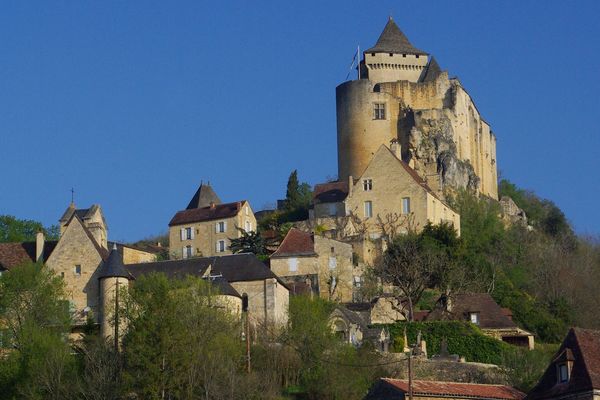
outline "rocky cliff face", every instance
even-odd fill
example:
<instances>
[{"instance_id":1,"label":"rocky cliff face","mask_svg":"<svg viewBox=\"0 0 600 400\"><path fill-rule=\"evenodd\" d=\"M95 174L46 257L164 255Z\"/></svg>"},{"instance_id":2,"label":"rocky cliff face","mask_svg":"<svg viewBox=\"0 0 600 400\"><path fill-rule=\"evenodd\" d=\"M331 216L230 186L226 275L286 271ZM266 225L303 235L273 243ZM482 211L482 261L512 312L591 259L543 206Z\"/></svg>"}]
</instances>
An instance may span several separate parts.
<instances>
[{"instance_id":1,"label":"rocky cliff face","mask_svg":"<svg viewBox=\"0 0 600 400\"><path fill-rule=\"evenodd\" d=\"M409 111L413 123L408 136L408 162L414 162L415 168L423 176L432 176L436 174L439 176L439 184L431 186L440 191L447 189L461 189L478 190L480 180L470 163L459 159L451 122L442 110Z\"/></svg>"}]
</instances>

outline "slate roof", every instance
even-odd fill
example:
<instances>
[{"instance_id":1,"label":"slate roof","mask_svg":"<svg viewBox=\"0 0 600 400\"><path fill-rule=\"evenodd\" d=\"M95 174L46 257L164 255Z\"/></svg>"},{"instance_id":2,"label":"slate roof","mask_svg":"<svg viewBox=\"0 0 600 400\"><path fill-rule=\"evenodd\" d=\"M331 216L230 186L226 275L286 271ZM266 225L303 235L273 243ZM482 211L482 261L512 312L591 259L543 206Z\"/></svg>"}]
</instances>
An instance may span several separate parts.
<instances>
[{"instance_id":1,"label":"slate roof","mask_svg":"<svg viewBox=\"0 0 600 400\"><path fill-rule=\"evenodd\" d=\"M413 380L413 394L419 396L435 397L439 396L456 398L485 399L520 400L524 398L525 394L516 389L509 386L501 385L483 384L433 381ZM404 380L388 378L381 378L379 382L391 389L404 393L408 393L408 380ZM378 398L366 396L368 398Z\"/></svg>"},{"instance_id":2,"label":"slate roof","mask_svg":"<svg viewBox=\"0 0 600 400\"><path fill-rule=\"evenodd\" d=\"M313 193L313 199L321 203L341 202L347 197L349 192L348 185L348 181L334 181L336 182L331 182L319 184L315 185Z\"/></svg>"},{"instance_id":3,"label":"slate roof","mask_svg":"<svg viewBox=\"0 0 600 400\"><path fill-rule=\"evenodd\" d=\"M190 201L186 209L190 210L191 209L202 208L210 206L211 203L218 204L222 204L220 199L209 184L201 183L198 189Z\"/></svg>"},{"instance_id":4,"label":"slate roof","mask_svg":"<svg viewBox=\"0 0 600 400\"><path fill-rule=\"evenodd\" d=\"M404 54L427 55L427 53L414 47L409 41L408 39L395 23L391 17L390 17L384 29L378 39L374 47L370 48L365 51L367 53L375 53L379 52L388 53Z\"/></svg>"},{"instance_id":5,"label":"slate roof","mask_svg":"<svg viewBox=\"0 0 600 400\"><path fill-rule=\"evenodd\" d=\"M69 207L68 207L63 215L58 222L66 222L70 220L74 214L78 216L82 221L86 219L91 218L96 211L100 208L99 205L95 204L90 207L86 209L76 209L74 203L70 203Z\"/></svg>"},{"instance_id":6,"label":"slate roof","mask_svg":"<svg viewBox=\"0 0 600 400\"><path fill-rule=\"evenodd\" d=\"M297 256L315 256L317 255L314 249L314 239L313 235L295 228L291 228L276 251L271 256L271 258Z\"/></svg>"},{"instance_id":7,"label":"slate roof","mask_svg":"<svg viewBox=\"0 0 600 400\"><path fill-rule=\"evenodd\" d=\"M116 245L111 251L108 257L102 264L99 271L98 279L108 278L113 277L121 277L129 279L133 279L131 275L124 267L122 254L117 250Z\"/></svg>"},{"instance_id":8,"label":"slate roof","mask_svg":"<svg viewBox=\"0 0 600 400\"><path fill-rule=\"evenodd\" d=\"M176 213L169 223L169 226L172 226L205 221L228 218L236 216L239 213L246 201L241 201L222 204L200 208L196 208L183 210Z\"/></svg>"},{"instance_id":9,"label":"slate roof","mask_svg":"<svg viewBox=\"0 0 600 400\"><path fill-rule=\"evenodd\" d=\"M135 278L151 273L164 273L168 278L175 279L185 278L187 276L203 276L210 266L212 275L221 275L227 281L231 283L235 282L265 280L271 278L276 278L279 282L285 286L284 282L253 254L247 253L230 255L207 257L187 258L189 259L129 264L125 265L125 269Z\"/></svg>"},{"instance_id":10,"label":"slate roof","mask_svg":"<svg viewBox=\"0 0 600 400\"><path fill-rule=\"evenodd\" d=\"M0 269L10 270L10 269L28 261L35 262L36 250L36 242L18 242L16 243L0 243ZM45 261L56 247L57 241L46 241L44 244L43 258Z\"/></svg>"},{"instance_id":11,"label":"slate roof","mask_svg":"<svg viewBox=\"0 0 600 400\"><path fill-rule=\"evenodd\" d=\"M600 331L577 328L571 328L556 354L551 363L536 386L528 393L527 400L531 400L557 398L566 395L594 390L600 390ZM569 381L564 383L558 383L556 362L564 361L572 358L573 364Z\"/></svg>"},{"instance_id":12,"label":"slate roof","mask_svg":"<svg viewBox=\"0 0 600 400\"><path fill-rule=\"evenodd\" d=\"M425 319L429 321L450 319L469 320L469 312L475 312L479 313L479 327L483 329L513 329L518 327L501 307L500 307L488 293L464 293L454 295L451 300L451 307L450 312L443 310L440 306L428 314Z\"/></svg>"},{"instance_id":13,"label":"slate roof","mask_svg":"<svg viewBox=\"0 0 600 400\"><path fill-rule=\"evenodd\" d=\"M425 74L422 79L423 82L428 82L435 81L437 78L442 72L442 71L439 65L433 56L432 56L428 64Z\"/></svg>"}]
</instances>

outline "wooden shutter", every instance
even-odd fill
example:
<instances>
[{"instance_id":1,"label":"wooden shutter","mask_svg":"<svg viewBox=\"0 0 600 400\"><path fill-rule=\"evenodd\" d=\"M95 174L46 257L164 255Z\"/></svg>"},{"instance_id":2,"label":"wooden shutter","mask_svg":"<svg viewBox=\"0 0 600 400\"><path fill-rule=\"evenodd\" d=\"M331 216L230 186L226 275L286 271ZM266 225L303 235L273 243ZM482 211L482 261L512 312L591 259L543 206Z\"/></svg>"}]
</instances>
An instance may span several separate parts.
<instances>
[{"instance_id":1,"label":"wooden shutter","mask_svg":"<svg viewBox=\"0 0 600 400\"><path fill-rule=\"evenodd\" d=\"M187 251L186 247L183 247L182 250L182 257L183 259L187 258L187 253L186 249Z\"/></svg>"},{"instance_id":2,"label":"wooden shutter","mask_svg":"<svg viewBox=\"0 0 600 400\"><path fill-rule=\"evenodd\" d=\"M218 221L215 225L215 233L219 233L219 223Z\"/></svg>"},{"instance_id":3,"label":"wooden shutter","mask_svg":"<svg viewBox=\"0 0 600 400\"><path fill-rule=\"evenodd\" d=\"M185 228L181 228L180 231L180 238L182 241L185 240Z\"/></svg>"},{"instance_id":4,"label":"wooden shutter","mask_svg":"<svg viewBox=\"0 0 600 400\"><path fill-rule=\"evenodd\" d=\"M194 239L195 235L195 231L194 227L189 228L191 229L191 239Z\"/></svg>"}]
</instances>

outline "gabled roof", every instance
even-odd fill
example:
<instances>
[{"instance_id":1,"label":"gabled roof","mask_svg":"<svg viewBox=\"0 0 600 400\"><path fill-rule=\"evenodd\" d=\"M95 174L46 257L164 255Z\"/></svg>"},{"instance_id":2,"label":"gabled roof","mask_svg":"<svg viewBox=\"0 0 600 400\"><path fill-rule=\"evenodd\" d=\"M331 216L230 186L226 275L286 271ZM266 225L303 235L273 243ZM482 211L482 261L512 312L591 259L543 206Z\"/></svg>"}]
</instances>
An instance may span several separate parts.
<instances>
[{"instance_id":1,"label":"gabled roof","mask_svg":"<svg viewBox=\"0 0 600 400\"><path fill-rule=\"evenodd\" d=\"M469 320L469 313L474 312L479 313L479 327L483 329L513 329L518 327L507 315L505 311L500 307L488 293L463 293L454 295L451 299L451 306L449 311L438 308L429 313L425 319L431 321L448 319Z\"/></svg>"},{"instance_id":2,"label":"gabled roof","mask_svg":"<svg viewBox=\"0 0 600 400\"><path fill-rule=\"evenodd\" d=\"M383 31L376 42L375 46L365 51L367 53L375 53L379 52L388 53L404 54L427 55L427 53L414 47L409 41L408 39L395 23L391 17L390 17Z\"/></svg>"},{"instance_id":3,"label":"gabled roof","mask_svg":"<svg viewBox=\"0 0 600 400\"><path fill-rule=\"evenodd\" d=\"M168 278L175 279L182 279L189 275L203 277L205 273L209 268L212 275L220 275L230 283L246 281L254 281L275 278L285 286L284 282L278 277L263 263L253 254L246 253L222 256L190 258L181 260L177 260L131 264L125 265L125 269L135 278L150 273L164 273Z\"/></svg>"},{"instance_id":4,"label":"gabled roof","mask_svg":"<svg viewBox=\"0 0 600 400\"><path fill-rule=\"evenodd\" d=\"M432 56L427 66L427 68L425 74L422 79L423 82L427 82L434 81L442 72L442 71L439 65L433 56Z\"/></svg>"},{"instance_id":5,"label":"gabled roof","mask_svg":"<svg viewBox=\"0 0 600 400\"><path fill-rule=\"evenodd\" d=\"M570 394L595 390L600 390L600 331L577 328L571 328L552 361L536 386L529 393L526 399L531 400L556 398ZM557 370L557 364L569 360L574 360L569 381L564 383L558 383Z\"/></svg>"},{"instance_id":6,"label":"gabled roof","mask_svg":"<svg viewBox=\"0 0 600 400\"><path fill-rule=\"evenodd\" d=\"M271 258L297 256L315 256L317 255L314 248L314 239L313 235L295 228L291 228L276 251L271 256Z\"/></svg>"},{"instance_id":7,"label":"gabled roof","mask_svg":"<svg viewBox=\"0 0 600 400\"><path fill-rule=\"evenodd\" d=\"M413 380L413 394L431 397L448 397L459 398L482 399L520 400L525 397L525 394L516 389L509 386L501 385L483 384L433 381ZM407 380L387 378L381 378L380 382L388 388L394 390L404 393L407 393L409 389Z\"/></svg>"},{"instance_id":8,"label":"gabled roof","mask_svg":"<svg viewBox=\"0 0 600 400\"><path fill-rule=\"evenodd\" d=\"M84 220L92 218L94 214L99 210L105 223L103 214L102 216L100 205L94 204L90 207L86 209L76 209L74 203L70 203L70 204L59 221L59 222L63 223L69 221L73 215L77 215L81 221L85 221Z\"/></svg>"},{"instance_id":9,"label":"gabled roof","mask_svg":"<svg viewBox=\"0 0 600 400\"><path fill-rule=\"evenodd\" d=\"M218 219L230 218L235 216L239 213L246 201L245 200L236 202L221 204L201 208L185 209L187 210L178 211L168 224L172 226Z\"/></svg>"},{"instance_id":10,"label":"gabled roof","mask_svg":"<svg viewBox=\"0 0 600 400\"><path fill-rule=\"evenodd\" d=\"M0 269L9 270L25 262L35 262L36 250L36 242L19 242L15 243L0 243ZM44 244L44 248L42 257L45 261L57 245L57 241L46 241Z\"/></svg>"},{"instance_id":11,"label":"gabled roof","mask_svg":"<svg viewBox=\"0 0 600 400\"><path fill-rule=\"evenodd\" d=\"M347 197L349 192L348 185L348 181L336 181L334 182L329 182L315 185L313 193L313 199L321 203L341 202Z\"/></svg>"},{"instance_id":12,"label":"gabled roof","mask_svg":"<svg viewBox=\"0 0 600 400\"><path fill-rule=\"evenodd\" d=\"M191 209L202 208L207 207L211 205L211 203L216 204L221 204L221 201L210 185L208 184L201 183L198 189L190 201L186 209L190 210Z\"/></svg>"},{"instance_id":13,"label":"gabled roof","mask_svg":"<svg viewBox=\"0 0 600 400\"><path fill-rule=\"evenodd\" d=\"M124 267L122 255L115 246L111 251L108 257L102 264L99 271L98 279L116 277L124 277L122 278L132 279L131 275Z\"/></svg>"}]
</instances>

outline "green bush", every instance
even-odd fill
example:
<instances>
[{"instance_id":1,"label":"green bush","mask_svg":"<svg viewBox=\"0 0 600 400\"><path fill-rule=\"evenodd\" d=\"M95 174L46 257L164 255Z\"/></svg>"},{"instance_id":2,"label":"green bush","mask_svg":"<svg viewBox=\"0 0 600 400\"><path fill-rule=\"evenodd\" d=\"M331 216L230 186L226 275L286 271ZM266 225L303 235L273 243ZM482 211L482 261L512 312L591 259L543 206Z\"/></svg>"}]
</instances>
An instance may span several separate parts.
<instances>
[{"instance_id":1,"label":"green bush","mask_svg":"<svg viewBox=\"0 0 600 400\"><path fill-rule=\"evenodd\" d=\"M501 364L505 353L511 351L511 346L503 342L484 335L476 326L470 323L457 321L438 321L434 322L415 322L411 323L401 322L385 326L389 329L395 351L402 351L404 330L406 328L409 343L415 344L419 330L427 345L428 355L439 354L442 339L446 338L449 353L465 357L468 361L495 364Z\"/></svg>"}]
</instances>

